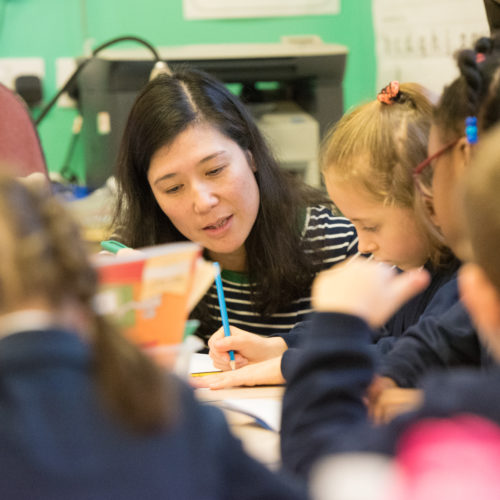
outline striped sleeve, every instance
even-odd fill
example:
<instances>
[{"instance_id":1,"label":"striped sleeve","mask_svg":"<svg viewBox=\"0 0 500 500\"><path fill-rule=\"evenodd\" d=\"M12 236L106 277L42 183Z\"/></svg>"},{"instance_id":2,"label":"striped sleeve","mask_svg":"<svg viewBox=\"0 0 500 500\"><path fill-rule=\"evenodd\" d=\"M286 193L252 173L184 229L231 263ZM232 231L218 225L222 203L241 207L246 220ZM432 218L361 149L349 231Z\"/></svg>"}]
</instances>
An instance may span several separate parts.
<instances>
[{"instance_id":1,"label":"striped sleeve","mask_svg":"<svg viewBox=\"0 0 500 500\"><path fill-rule=\"evenodd\" d=\"M266 336L283 335L293 328L298 323L304 321L311 311L310 300L310 289L304 290L304 296L290 303L286 310L276 312L269 317L265 318L253 310L250 298L250 288L246 275L232 272L222 271L222 279L228 315L230 324L246 331ZM302 236L308 253L312 253L318 272L344 260L357 252L357 237L354 227L346 218L333 215L328 208L320 206L308 208L306 215ZM212 319L220 324L220 314L215 283L209 290L204 298L208 306Z\"/></svg>"},{"instance_id":2,"label":"striped sleeve","mask_svg":"<svg viewBox=\"0 0 500 500\"><path fill-rule=\"evenodd\" d=\"M357 235L354 227L350 221L344 217L334 215L327 207L315 206L308 209L304 230L303 237L306 242L310 244L311 249L305 251L316 253L316 260L319 266L319 270L325 269L334 265L357 253Z\"/></svg>"}]
</instances>

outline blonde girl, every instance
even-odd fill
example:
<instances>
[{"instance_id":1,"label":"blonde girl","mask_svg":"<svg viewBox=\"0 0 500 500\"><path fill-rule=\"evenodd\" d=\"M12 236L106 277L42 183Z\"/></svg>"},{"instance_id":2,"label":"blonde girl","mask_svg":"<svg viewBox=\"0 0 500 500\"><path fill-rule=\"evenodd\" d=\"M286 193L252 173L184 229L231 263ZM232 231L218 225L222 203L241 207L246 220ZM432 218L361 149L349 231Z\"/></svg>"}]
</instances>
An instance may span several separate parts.
<instances>
[{"instance_id":1,"label":"blonde girl","mask_svg":"<svg viewBox=\"0 0 500 500\"><path fill-rule=\"evenodd\" d=\"M426 312L438 291L446 297L438 296L439 307L446 308L457 299L453 292L441 290L455 275L459 263L441 241L420 210L412 175L414 167L427 157L427 142L432 118L434 97L423 87L414 83L400 84L392 81L373 101L364 104L345 114L324 139L321 154L321 165L328 194L339 209L355 226L359 238L358 247L360 253L371 255L375 260L391 264L403 270L425 266L431 274L431 283L427 289L415 297L396 313L380 331L377 340L383 353L391 348L395 341ZM251 385L284 381L293 351L303 333L308 333L307 323L296 326L290 333L269 339L263 339L235 329L232 336L225 338L218 331L209 342L210 353L216 365L223 369L229 368L227 351L231 349L238 351L241 369L205 378L196 384L218 388L234 385ZM286 345L277 346L279 340L283 340ZM282 351L275 357L278 346Z\"/></svg>"}]
</instances>

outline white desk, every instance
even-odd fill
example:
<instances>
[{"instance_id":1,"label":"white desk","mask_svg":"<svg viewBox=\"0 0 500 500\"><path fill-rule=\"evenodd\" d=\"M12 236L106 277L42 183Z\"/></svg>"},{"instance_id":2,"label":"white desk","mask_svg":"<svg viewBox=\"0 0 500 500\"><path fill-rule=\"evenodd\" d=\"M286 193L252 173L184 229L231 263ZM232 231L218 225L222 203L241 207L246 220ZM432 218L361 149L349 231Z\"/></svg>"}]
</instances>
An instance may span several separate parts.
<instances>
[{"instance_id":1,"label":"white desk","mask_svg":"<svg viewBox=\"0 0 500 500\"><path fill-rule=\"evenodd\" d=\"M244 449L252 456L273 469L279 467L280 463L279 433L264 429L250 417L246 415L223 409L227 419L233 432L242 442ZM196 394L199 399L203 401L208 401L212 404L217 405L217 403L226 399L247 399L252 398L275 399L280 400L284 392L284 386L260 386L256 387L246 387L227 389L214 391L207 389L197 389Z\"/></svg>"}]
</instances>

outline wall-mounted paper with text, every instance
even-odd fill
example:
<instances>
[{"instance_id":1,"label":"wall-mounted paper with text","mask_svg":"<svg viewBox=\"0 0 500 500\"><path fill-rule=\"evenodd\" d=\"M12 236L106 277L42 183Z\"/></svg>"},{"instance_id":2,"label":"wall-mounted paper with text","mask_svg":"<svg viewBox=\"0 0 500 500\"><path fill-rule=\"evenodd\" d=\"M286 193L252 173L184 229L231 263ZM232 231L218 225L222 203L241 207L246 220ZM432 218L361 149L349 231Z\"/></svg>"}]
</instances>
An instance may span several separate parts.
<instances>
[{"instance_id":1,"label":"wall-mounted paper with text","mask_svg":"<svg viewBox=\"0 0 500 500\"><path fill-rule=\"evenodd\" d=\"M183 0L184 17L189 20L200 19L239 18L264 17L296 16L326 14L338 14L340 11L340 0Z\"/></svg>"},{"instance_id":2,"label":"wall-mounted paper with text","mask_svg":"<svg viewBox=\"0 0 500 500\"><path fill-rule=\"evenodd\" d=\"M373 0L373 14L376 42L377 66L377 88L382 88L392 80L398 80L402 82L418 82L441 94L443 86L451 82L459 73L453 56L458 49L471 48L478 37L490 35L483 0Z\"/></svg>"}]
</instances>

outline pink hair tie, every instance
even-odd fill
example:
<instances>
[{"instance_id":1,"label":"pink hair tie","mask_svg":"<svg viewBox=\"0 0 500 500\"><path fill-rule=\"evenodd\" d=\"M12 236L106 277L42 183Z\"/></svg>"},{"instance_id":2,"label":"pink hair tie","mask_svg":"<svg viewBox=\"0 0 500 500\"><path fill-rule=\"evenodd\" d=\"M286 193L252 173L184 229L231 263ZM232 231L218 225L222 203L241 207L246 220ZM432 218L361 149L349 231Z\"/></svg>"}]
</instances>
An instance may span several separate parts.
<instances>
[{"instance_id":1,"label":"pink hair tie","mask_svg":"<svg viewBox=\"0 0 500 500\"><path fill-rule=\"evenodd\" d=\"M388 85L381 90L377 96L377 100L382 103L389 105L393 104L396 101L400 94L400 86L398 81L391 81Z\"/></svg>"},{"instance_id":2,"label":"pink hair tie","mask_svg":"<svg viewBox=\"0 0 500 500\"><path fill-rule=\"evenodd\" d=\"M475 56L476 63L479 64L485 61L486 58L484 53L478 52Z\"/></svg>"}]
</instances>

